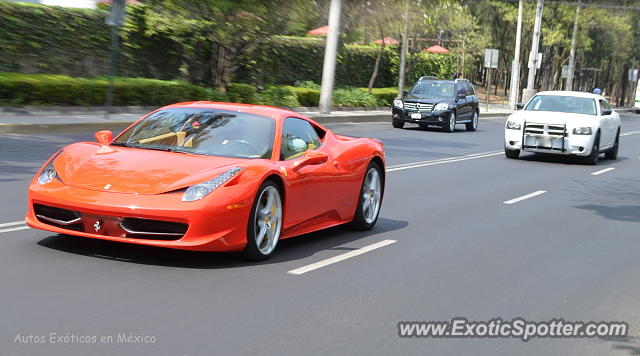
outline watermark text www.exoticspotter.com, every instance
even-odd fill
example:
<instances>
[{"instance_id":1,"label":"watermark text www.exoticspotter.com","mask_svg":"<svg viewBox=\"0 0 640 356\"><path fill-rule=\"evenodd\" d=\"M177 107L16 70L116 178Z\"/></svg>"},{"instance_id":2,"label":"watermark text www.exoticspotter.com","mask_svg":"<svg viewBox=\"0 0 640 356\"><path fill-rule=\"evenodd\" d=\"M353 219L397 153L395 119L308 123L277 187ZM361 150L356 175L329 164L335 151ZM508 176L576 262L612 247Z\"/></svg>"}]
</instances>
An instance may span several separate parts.
<instances>
[{"instance_id":1,"label":"watermark text www.exoticspotter.com","mask_svg":"<svg viewBox=\"0 0 640 356\"><path fill-rule=\"evenodd\" d=\"M525 341L535 338L567 338L626 337L628 333L628 323L615 321L566 321L561 318L538 322L517 318L510 320L503 320L499 318L495 318L488 321L472 321L462 317L457 317L447 321L430 321L414 322L404 321L398 323L398 335L403 338L515 338Z\"/></svg>"}]
</instances>

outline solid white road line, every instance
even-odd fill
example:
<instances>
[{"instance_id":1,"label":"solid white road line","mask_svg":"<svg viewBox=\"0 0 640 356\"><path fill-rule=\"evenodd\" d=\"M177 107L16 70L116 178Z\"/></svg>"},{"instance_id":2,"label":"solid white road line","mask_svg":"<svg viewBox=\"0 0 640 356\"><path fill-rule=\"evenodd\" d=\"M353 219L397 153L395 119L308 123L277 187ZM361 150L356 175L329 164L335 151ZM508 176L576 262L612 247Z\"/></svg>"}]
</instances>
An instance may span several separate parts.
<instances>
[{"instance_id":1,"label":"solid white road line","mask_svg":"<svg viewBox=\"0 0 640 356\"><path fill-rule=\"evenodd\" d=\"M24 220L22 221L17 221L5 223L0 223L0 227L12 226L17 225L26 224Z\"/></svg>"},{"instance_id":2,"label":"solid white road line","mask_svg":"<svg viewBox=\"0 0 640 356\"><path fill-rule=\"evenodd\" d=\"M639 134L640 132L640 131L628 131L630 132L625 132L620 134L620 136L626 136L635 134Z\"/></svg>"},{"instance_id":3,"label":"solid white road line","mask_svg":"<svg viewBox=\"0 0 640 356\"><path fill-rule=\"evenodd\" d=\"M314 263L298 268L291 270L287 272L288 274L299 275L336 263L345 260L365 253L379 248L392 244L396 242L396 240L384 240L379 242L336 256Z\"/></svg>"},{"instance_id":4,"label":"solid white road line","mask_svg":"<svg viewBox=\"0 0 640 356\"><path fill-rule=\"evenodd\" d=\"M6 229L4 229L0 230L0 233L3 233L8 232L21 230L30 229L30 227L28 226L19 226L21 227L17 227Z\"/></svg>"},{"instance_id":5,"label":"solid white road line","mask_svg":"<svg viewBox=\"0 0 640 356\"><path fill-rule=\"evenodd\" d=\"M616 168L611 167L609 168L604 169L591 173L591 175L599 175L613 170Z\"/></svg>"},{"instance_id":6,"label":"solid white road line","mask_svg":"<svg viewBox=\"0 0 640 356\"><path fill-rule=\"evenodd\" d=\"M417 162L399 165L391 166L386 169L386 172L390 172L408 169L435 165L440 164L449 163L468 160L487 157L492 156L503 154L503 151L491 151L488 152L459 156L439 159L427 161Z\"/></svg>"},{"instance_id":7,"label":"solid white road line","mask_svg":"<svg viewBox=\"0 0 640 356\"><path fill-rule=\"evenodd\" d=\"M510 205L527 199L546 193L546 191L542 190L540 190L535 192L516 198L504 202L502 203L506 204Z\"/></svg>"}]
</instances>

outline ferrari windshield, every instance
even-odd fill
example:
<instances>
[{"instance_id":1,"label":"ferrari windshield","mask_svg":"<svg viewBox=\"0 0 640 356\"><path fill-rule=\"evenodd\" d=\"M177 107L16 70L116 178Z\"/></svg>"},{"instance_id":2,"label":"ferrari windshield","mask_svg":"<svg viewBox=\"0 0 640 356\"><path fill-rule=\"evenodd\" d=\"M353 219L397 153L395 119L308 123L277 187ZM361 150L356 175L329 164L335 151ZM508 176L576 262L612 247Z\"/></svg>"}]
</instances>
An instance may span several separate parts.
<instances>
[{"instance_id":1,"label":"ferrari windshield","mask_svg":"<svg viewBox=\"0 0 640 356\"><path fill-rule=\"evenodd\" d=\"M425 98L429 98L444 97L449 98L454 96L454 82L434 81L420 81L411 90L410 94L416 97Z\"/></svg>"},{"instance_id":2,"label":"ferrari windshield","mask_svg":"<svg viewBox=\"0 0 640 356\"><path fill-rule=\"evenodd\" d=\"M246 158L271 158L274 137L275 123L271 118L240 112L198 108L178 108L162 110L154 113L130 128L116 139L111 145L148 149L190 153L215 156Z\"/></svg>"},{"instance_id":3,"label":"ferrari windshield","mask_svg":"<svg viewBox=\"0 0 640 356\"><path fill-rule=\"evenodd\" d=\"M527 105L524 110L537 111L546 111L592 115L596 115L596 101L591 98L568 96L537 95Z\"/></svg>"}]
</instances>

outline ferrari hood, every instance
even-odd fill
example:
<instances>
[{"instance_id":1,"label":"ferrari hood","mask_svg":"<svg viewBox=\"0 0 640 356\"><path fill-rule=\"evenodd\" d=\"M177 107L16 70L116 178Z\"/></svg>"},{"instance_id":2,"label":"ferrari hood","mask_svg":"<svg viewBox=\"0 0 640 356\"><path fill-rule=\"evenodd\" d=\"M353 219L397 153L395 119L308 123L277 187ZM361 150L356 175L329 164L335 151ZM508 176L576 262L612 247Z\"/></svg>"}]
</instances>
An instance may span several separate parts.
<instances>
[{"instance_id":1,"label":"ferrari hood","mask_svg":"<svg viewBox=\"0 0 640 356\"><path fill-rule=\"evenodd\" d=\"M64 184L75 187L102 191L150 195L163 193L182 188L205 181L245 160L233 158L205 156L141 149L106 146L90 143L78 143L68 147L55 159L54 166Z\"/></svg>"}]
</instances>

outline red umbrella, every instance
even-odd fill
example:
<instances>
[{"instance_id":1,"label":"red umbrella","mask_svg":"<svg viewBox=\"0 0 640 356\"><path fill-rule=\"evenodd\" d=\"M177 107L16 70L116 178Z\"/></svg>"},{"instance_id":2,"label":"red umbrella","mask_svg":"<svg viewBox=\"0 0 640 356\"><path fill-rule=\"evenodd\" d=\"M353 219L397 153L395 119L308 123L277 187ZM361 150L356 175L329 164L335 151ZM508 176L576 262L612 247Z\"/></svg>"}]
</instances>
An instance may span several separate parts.
<instances>
[{"instance_id":1,"label":"red umbrella","mask_svg":"<svg viewBox=\"0 0 640 356\"><path fill-rule=\"evenodd\" d=\"M386 45L398 45L399 43L398 41L391 37L385 37L382 39L378 39L371 42L373 43L381 45L384 43Z\"/></svg>"},{"instance_id":2,"label":"red umbrella","mask_svg":"<svg viewBox=\"0 0 640 356\"><path fill-rule=\"evenodd\" d=\"M423 50L424 52L437 53L449 53L449 50L445 48L438 45L433 45L435 46L432 46Z\"/></svg>"},{"instance_id":3,"label":"red umbrella","mask_svg":"<svg viewBox=\"0 0 640 356\"><path fill-rule=\"evenodd\" d=\"M325 25L311 30L307 32L308 35L313 36L325 36L327 35L330 27Z\"/></svg>"}]
</instances>

